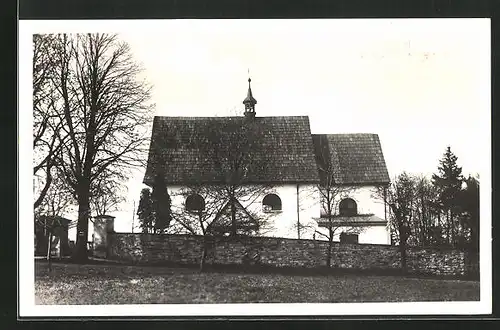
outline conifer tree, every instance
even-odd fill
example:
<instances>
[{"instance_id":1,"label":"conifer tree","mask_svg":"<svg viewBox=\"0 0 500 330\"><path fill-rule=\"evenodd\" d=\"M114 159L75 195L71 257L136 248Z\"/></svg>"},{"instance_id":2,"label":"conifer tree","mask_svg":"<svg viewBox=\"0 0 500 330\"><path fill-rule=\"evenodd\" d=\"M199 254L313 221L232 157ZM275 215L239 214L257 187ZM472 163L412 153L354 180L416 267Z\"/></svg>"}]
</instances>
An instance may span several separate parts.
<instances>
[{"instance_id":1,"label":"conifer tree","mask_svg":"<svg viewBox=\"0 0 500 330\"><path fill-rule=\"evenodd\" d=\"M462 168L457 165L457 156L453 154L450 147L448 146L442 158L439 162L438 173L432 175L432 182L438 191L438 203L445 216L445 229L447 243L452 245L456 244L457 239L461 231L460 226L456 220L457 216L460 212L460 205L459 200L462 189L462 185L464 181L462 174Z\"/></svg>"},{"instance_id":2,"label":"conifer tree","mask_svg":"<svg viewBox=\"0 0 500 330\"><path fill-rule=\"evenodd\" d=\"M141 189L141 194L139 203L137 211L138 218L140 223L140 227L143 233L148 233L152 232L153 228L154 218L152 203L151 194L150 190L147 188Z\"/></svg>"},{"instance_id":3,"label":"conifer tree","mask_svg":"<svg viewBox=\"0 0 500 330\"><path fill-rule=\"evenodd\" d=\"M172 219L171 206L171 199L166 186L163 175L160 174L155 177L153 189L151 196L154 215L154 233L163 233L169 226Z\"/></svg>"}]
</instances>

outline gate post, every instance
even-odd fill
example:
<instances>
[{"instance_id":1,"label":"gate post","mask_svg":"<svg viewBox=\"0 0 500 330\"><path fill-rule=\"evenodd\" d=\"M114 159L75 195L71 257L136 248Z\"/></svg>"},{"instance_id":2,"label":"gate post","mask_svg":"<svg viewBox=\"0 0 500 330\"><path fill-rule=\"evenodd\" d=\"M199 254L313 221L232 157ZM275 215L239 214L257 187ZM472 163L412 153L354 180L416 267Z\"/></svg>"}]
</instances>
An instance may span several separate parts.
<instances>
[{"instance_id":1,"label":"gate post","mask_svg":"<svg viewBox=\"0 0 500 330\"><path fill-rule=\"evenodd\" d=\"M101 215L94 218L94 227L93 244L94 256L104 258L108 258L108 245L109 241L108 234L114 232L114 221L115 217L107 215Z\"/></svg>"}]
</instances>

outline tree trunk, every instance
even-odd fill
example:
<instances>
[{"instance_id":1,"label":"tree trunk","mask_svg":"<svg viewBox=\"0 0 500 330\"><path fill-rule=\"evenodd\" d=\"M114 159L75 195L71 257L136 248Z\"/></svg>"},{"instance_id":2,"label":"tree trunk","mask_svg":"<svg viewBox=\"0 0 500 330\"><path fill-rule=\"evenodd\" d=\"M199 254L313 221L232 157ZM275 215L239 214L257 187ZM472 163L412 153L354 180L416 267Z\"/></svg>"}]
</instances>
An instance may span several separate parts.
<instances>
[{"instance_id":1,"label":"tree trunk","mask_svg":"<svg viewBox=\"0 0 500 330\"><path fill-rule=\"evenodd\" d=\"M206 229L203 224L203 219L202 210L198 210L198 220L200 224L202 231L202 236L203 234L202 241L202 245L203 243L202 250L202 254L200 260L199 272L203 272L207 253L207 244L208 246L207 238L207 234Z\"/></svg>"},{"instance_id":2,"label":"tree trunk","mask_svg":"<svg viewBox=\"0 0 500 330\"><path fill-rule=\"evenodd\" d=\"M455 224L453 210L450 209L450 218L451 230L452 242L451 240L452 246L456 246L457 241L458 231L457 224Z\"/></svg>"},{"instance_id":3,"label":"tree trunk","mask_svg":"<svg viewBox=\"0 0 500 330\"><path fill-rule=\"evenodd\" d=\"M331 226L329 230L328 244L327 255L326 264L327 268L330 268L331 266L331 261L333 242L333 232L331 228Z\"/></svg>"},{"instance_id":4,"label":"tree trunk","mask_svg":"<svg viewBox=\"0 0 500 330\"><path fill-rule=\"evenodd\" d=\"M327 268L329 268L331 267L331 263L332 247L332 241L329 241L327 252L327 256L326 263Z\"/></svg>"},{"instance_id":5,"label":"tree trunk","mask_svg":"<svg viewBox=\"0 0 500 330\"><path fill-rule=\"evenodd\" d=\"M51 257L52 239L52 231L49 231L48 242L47 255L48 267L49 273L52 269L51 261L52 261Z\"/></svg>"},{"instance_id":6,"label":"tree trunk","mask_svg":"<svg viewBox=\"0 0 500 330\"><path fill-rule=\"evenodd\" d=\"M450 235L450 212L446 211L446 241L448 244L448 246L451 242Z\"/></svg>"},{"instance_id":7,"label":"tree trunk","mask_svg":"<svg viewBox=\"0 0 500 330\"><path fill-rule=\"evenodd\" d=\"M89 206L89 189L85 189L83 186L78 196L79 209L78 213L77 234L77 238L76 243L75 250L73 254L73 259L75 262L82 263L86 262L88 259L87 240L88 242L88 224L90 207Z\"/></svg>"},{"instance_id":8,"label":"tree trunk","mask_svg":"<svg viewBox=\"0 0 500 330\"><path fill-rule=\"evenodd\" d=\"M299 185L297 184L296 188L297 206L297 238L300 239L301 226L300 221L300 208L299 191Z\"/></svg>"},{"instance_id":9,"label":"tree trunk","mask_svg":"<svg viewBox=\"0 0 500 330\"><path fill-rule=\"evenodd\" d=\"M401 263L401 267L403 272L406 273L407 271L407 254L406 243L400 242L400 247Z\"/></svg>"},{"instance_id":10,"label":"tree trunk","mask_svg":"<svg viewBox=\"0 0 500 330\"><path fill-rule=\"evenodd\" d=\"M207 251L207 243L205 237L203 240L203 244L202 255L201 255L199 271L202 272L203 272L206 259Z\"/></svg>"},{"instance_id":11,"label":"tree trunk","mask_svg":"<svg viewBox=\"0 0 500 330\"><path fill-rule=\"evenodd\" d=\"M231 234L232 236L236 236L237 232L236 215L236 213L235 198L233 197L230 198L231 216Z\"/></svg>"}]
</instances>

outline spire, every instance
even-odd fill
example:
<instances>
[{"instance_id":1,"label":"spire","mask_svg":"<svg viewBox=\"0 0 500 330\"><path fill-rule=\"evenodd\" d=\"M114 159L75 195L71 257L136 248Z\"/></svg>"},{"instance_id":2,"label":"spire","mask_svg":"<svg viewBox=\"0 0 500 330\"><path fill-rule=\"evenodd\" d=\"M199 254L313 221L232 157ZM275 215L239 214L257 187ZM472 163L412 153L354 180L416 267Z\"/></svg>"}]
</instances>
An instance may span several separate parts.
<instances>
[{"instance_id":1,"label":"spire","mask_svg":"<svg viewBox=\"0 0 500 330\"><path fill-rule=\"evenodd\" d=\"M251 82L251 78L248 78L248 88L247 97L244 99L243 104L245 105L245 109L244 113L245 117L251 117L251 118L255 117L255 105L257 104L257 100L253 97L250 84Z\"/></svg>"}]
</instances>

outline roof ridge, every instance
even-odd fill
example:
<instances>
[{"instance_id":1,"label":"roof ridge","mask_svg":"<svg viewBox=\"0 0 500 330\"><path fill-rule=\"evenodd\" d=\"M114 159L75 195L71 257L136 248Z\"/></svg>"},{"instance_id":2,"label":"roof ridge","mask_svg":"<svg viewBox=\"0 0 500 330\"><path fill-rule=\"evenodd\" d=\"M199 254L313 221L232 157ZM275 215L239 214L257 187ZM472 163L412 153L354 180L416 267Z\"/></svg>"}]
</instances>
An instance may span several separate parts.
<instances>
[{"instance_id":1,"label":"roof ridge","mask_svg":"<svg viewBox=\"0 0 500 330\"><path fill-rule=\"evenodd\" d=\"M242 116L154 116L154 118L158 118L179 119L209 119L228 118L239 118L243 119L246 117ZM254 118L305 118L309 119L309 115L293 115L289 116L257 116Z\"/></svg>"},{"instance_id":2,"label":"roof ridge","mask_svg":"<svg viewBox=\"0 0 500 330\"><path fill-rule=\"evenodd\" d=\"M312 135L317 135L334 136L345 136L362 135L370 135L377 136L380 134L376 133L363 133L357 132L359 133L312 133Z\"/></svg>"}]
</instances>

